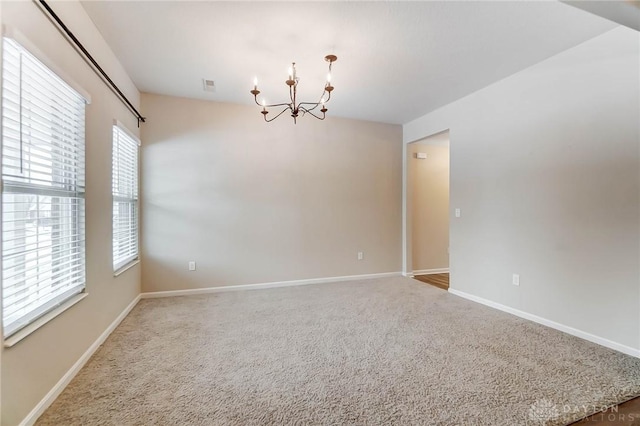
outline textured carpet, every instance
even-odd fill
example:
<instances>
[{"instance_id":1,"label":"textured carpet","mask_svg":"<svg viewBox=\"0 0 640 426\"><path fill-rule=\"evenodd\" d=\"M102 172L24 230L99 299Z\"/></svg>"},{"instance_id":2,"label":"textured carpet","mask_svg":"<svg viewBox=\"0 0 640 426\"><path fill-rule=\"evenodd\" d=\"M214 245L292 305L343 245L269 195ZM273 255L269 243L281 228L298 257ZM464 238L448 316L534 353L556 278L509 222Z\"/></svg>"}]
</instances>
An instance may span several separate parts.
<instances>
[{"instance_id":1,"label":"textured carpet","mask_svg":"<svg viewBox=\"0 0 640 426\"><path fill-rule=\"evenodd\" d=\"M40 419L37 425L329 425L346 424L369 425L563 425L640 394L640 360L463 299L409 278L393 278L170 298L142 300Z\"/></svg>"}]
</instances>

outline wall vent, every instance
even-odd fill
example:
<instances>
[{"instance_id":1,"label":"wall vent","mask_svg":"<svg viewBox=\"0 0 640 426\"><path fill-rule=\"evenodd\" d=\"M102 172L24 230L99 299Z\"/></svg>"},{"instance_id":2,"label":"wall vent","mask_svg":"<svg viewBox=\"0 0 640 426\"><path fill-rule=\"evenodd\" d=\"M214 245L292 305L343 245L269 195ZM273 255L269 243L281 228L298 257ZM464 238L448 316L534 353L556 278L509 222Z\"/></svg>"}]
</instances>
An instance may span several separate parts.
<instances>
[{"instance_id":1,"label":"wall vent","mask_svg":"<svg viewBox=\"0 0 640 426\"><path fill-rule=\"evenodd\" d=\"M203 79L203 87L204 91L213 92L217 91L216 90L215 83L213 80Z\"/></svg>"}]
</instances>

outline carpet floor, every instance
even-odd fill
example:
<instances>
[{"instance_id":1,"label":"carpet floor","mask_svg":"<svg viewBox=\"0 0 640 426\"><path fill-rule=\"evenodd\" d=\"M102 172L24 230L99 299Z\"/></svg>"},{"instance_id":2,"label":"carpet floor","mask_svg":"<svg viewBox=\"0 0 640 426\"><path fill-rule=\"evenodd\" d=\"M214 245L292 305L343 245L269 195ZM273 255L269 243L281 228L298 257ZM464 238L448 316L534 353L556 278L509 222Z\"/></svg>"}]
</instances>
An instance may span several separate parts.
<instances>
[{"instance_id":1,"label":"carpet floor","mask_svg":"<svg viewBox=\"0 0 640 426\"><path fill-rule=\"evenodd\" d=\"M640 360L496 310L466 300L408 278L392 278L169 298L142 300L43 415L36 425L412 425L565 425L609 406L640 395Z\"/></svg>"}]
</instances>

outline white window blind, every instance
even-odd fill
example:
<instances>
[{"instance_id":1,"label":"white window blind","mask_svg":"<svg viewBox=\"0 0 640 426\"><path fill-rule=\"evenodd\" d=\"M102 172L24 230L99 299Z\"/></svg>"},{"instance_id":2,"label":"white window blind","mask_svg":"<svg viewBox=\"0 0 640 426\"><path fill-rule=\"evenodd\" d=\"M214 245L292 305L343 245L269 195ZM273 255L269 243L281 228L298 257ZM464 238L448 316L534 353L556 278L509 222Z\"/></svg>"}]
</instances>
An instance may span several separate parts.
<instances>
[{"instance_id":1,"label":"white window blind","mask_svg":"<svg viewBox=\"0 0 640 426\"><path fill-rule=\"evenodd\" d=\"M113 266L115 272L138 258L138 161L139 141L118 125L113 125L112 178L113 202Z\"/></svg>"},{"instance_id":2,"label":"white window blind","mask_svg":"<svg viewBox=\"0 0 640 426\"><path fill-rule=\"evenodd\" d=\"M4 336L8 337L73 296L83 291L85 286L85 221L84 217L85 167L85 99L15 41L4 37L3 41L2 112L2 295Z\"/></svg>"}]
</instances>

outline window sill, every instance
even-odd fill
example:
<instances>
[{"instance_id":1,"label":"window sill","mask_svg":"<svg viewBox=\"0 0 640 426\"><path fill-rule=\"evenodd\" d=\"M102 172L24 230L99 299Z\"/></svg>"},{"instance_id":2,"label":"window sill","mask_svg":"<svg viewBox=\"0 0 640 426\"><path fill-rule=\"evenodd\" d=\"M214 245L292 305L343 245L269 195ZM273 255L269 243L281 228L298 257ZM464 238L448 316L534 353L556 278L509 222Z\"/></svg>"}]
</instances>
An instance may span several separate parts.
<instances>
[{"instance_id":1,"label":"window sill","mask_svg":"<svg viewBox=\"0 0 640 426\"><path fill-rule=\"evenodd\" d=\"M52 310L24 328L4 340L4 347L9 348L15 345L22 340L74 305L88 296L88 293L83 292L74 296L56 308Z\"/></svg>"},{"instance_id":2,"label":"window sill","mask_svg":"<svg viewBox=\"0 0 640 426\"><path fill-rule=\"evenodd\" d=\"M130 262L119 268L115 271L114 272L114 277L116 277L120 275L128 270L133 267L140 263L140 259L135 259Z\"/></svg>"}]
</instances>

